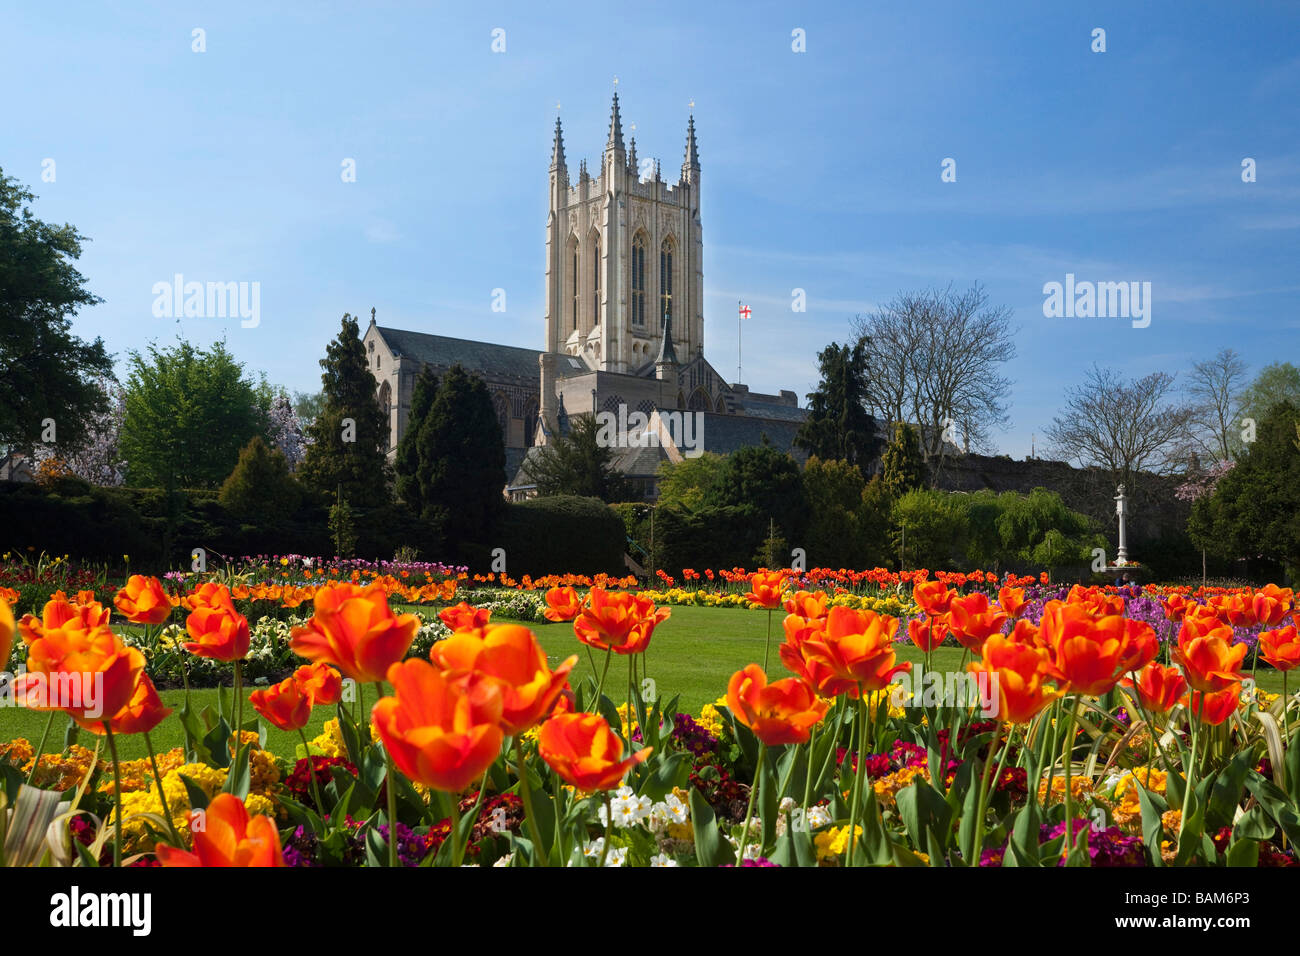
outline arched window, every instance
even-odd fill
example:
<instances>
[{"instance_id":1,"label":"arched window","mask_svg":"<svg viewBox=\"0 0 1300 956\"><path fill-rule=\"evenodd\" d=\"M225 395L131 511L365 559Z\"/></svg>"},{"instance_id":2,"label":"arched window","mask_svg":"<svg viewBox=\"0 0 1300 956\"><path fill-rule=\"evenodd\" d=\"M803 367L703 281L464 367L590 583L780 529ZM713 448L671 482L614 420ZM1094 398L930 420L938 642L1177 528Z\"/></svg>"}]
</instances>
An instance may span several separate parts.
<instances>
[{"instance_id":1,"label":"arched window","mask_svg":"<svg viewBox=\"0 0 1300 956\"><path fill-rule=\"evenodd\" d=\"M591 323L593 327L600 324L601 271L601 249L598 235L593 234L589 243L591 259L592 304L591 309Z\"/></svg>"},{"instance_id":2,"label":"arched window","mask_svg":"<svg viewBox=\"0 0 1300 956\"><path fill-rule=\"evenodd\" d=\"M673 272L673 244L671 238L663 240L660 253L660 318L672 316Z\"/></svg>"},{"instance_id":3,"label":"arched window","mask_svg":"<svg viewBox=\"0 0 1300 956\"><path fill-rule=\"evenodd\" d=\"M573 331L578 331L579 285L579 247L575 237L571 245L571 279L570 283L571 295L571 305L572 327Z\"/></svg>"},{"instance_id":4,"label":"arched window","mask_svg":"<svg viewBox=\"0 0 1300 956\"><path fill-rule=\"evenodd\" d=\"M634 238L632 247L631 276L631 322L633 326L640 328L645 327L645 263L646 241L644 233L638 233Z\"/></svg>"},{"instance_id":5,"label":"arched window","mask_svg":"<svg viewBox=\"0 0 1300 956\"><path fill-rule=\"evenodd\" d=\"M378 395L379 403L385 419L389 418L391 410L391 396L392 390L389 381L384 381L380 386Z\"/></svg>"},{"instance_id":6,"label":"arched window","mask_svg":"<svg viewBox=\"0 0 1300 956\"><path fill-rule=\"evenodd\" d=\"M707 393L703 388L698 388L691 394L688 405L688 408L693 411L710 411L712 407L712 403Z\"/></svg>"},{"instance_id":7,"label":"arched window","mask_svg":"<svg viewBox=\"0 0 1300 956\"><path fill-rule=\"evenodd\" d=\"M506 395L499 391L493 393L492 400L495 413L502 431L503 437L508 444L509 435L510 413L510 403Z\"/></svg>"}]
</instances>

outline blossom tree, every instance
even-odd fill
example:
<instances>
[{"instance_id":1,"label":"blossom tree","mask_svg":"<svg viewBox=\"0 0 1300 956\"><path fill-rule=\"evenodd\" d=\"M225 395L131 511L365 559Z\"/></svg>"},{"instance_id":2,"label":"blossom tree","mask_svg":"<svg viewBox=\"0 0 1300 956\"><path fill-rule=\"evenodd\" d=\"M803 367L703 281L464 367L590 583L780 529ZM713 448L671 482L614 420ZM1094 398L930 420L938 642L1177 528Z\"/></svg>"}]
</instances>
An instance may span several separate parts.
<instances>
[{"instance_id":1,"label":"blossom tree","mask_svg":"<svg viewBox=\"0 0 1300 956\"><path fill-rule=\"evenodd\" d=\"M307 445L310 441L305 434L298 416L287 394L280 392L272 401L268 416L269 422L268 432L272 447L283 453L291 470L295 470L304 458Z\"/></svg>"},{"instance_id":2,"label":"blossom tree","mask_svg":"<svg viewBox=\"0 0 1300 956\"><path fill-rule=\"evenodd\" d=\"M72 474L95 485L109 487L123 485L125 478L125 462L119 448L119 435L126 413L126 391L115 381L105 378L96 383L104 396L104 409L91 415L86 422L86 437L74 449L53 445L38 445L33 456L39 467L51 461L45 470L53 473Z\"/></svg>"}]
</instances>

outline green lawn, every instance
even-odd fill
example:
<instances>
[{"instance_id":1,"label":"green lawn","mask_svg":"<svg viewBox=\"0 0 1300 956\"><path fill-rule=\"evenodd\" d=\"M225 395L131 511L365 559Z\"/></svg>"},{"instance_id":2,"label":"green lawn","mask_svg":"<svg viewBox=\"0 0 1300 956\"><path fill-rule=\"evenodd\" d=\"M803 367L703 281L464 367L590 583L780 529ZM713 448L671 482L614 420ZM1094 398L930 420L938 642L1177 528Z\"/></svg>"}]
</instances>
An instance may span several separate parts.
<instances>
[{"instance_id":1,"label":"green lawn","mask_svg":"<svg viewBox=\"0 0 1300 956\"><path fill-rule=\"evenodd\" d=\"M664 700L680 694L679 710L696 715L702 706L724 695L729 677L750 662L762 664L767 620L766 613L735 608L673 606L671 618L657 628L637 679L651 676ZM577 681L593 674L586 647L578 642L569 623L531 623L554 667L570 655L579 657L571 678ZM0 708L0 742L23 736L36 743L44 727L46 714L15 708ZM606 694L616 701L625 700L628 677L628 658L614 655L606 682ZM158 751L182 744L183 735L178 719L168 718L151 735ZM963 655L960 648L942 647L932 654L932 668L943 671L958 671ZM772 614L773 642L769 671L773 680L787 675L776 652L783 635L780 612ZM268 727L267 738L271 749L282 755L292 754L299 736ZM122 738L120 754L124 760L146 756L142 737ZM1262 688L1274 694L1282 690L1281 674L1271 669L1259 669L1257 681ZM333 716L333 708L317 707L307 731L309 739L319 733L325 720ZM216 689L193 690L195 708L216 707ZM67 719L56 715L48 749L60 748ZM924 657L910 642L897 644L900 660L921 661ZM174 690L160 693L167 706L179 709L185 692ZM93 748L93 735L83 732L79 741ZM375 689L365 688L365 700L373 704ZM593 654L597 668L603 665L603 653ZM246 703L244 716L249 720L255 711Z\"/></svg>"}]
</instances>

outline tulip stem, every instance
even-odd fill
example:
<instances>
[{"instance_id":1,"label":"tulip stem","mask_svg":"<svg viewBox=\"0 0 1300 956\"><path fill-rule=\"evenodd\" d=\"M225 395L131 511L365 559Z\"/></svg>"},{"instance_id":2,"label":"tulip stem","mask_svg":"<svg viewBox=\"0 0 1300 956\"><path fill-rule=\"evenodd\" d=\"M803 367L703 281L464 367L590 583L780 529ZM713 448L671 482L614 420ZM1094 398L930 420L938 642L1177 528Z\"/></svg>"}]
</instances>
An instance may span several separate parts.
<instances>
[{"instance_id":1,"label":"tulip stem","mask_svg":"<svg viewBox=\"0 0 1300 956\"><path fill-rule=\"evenodd\" d=\"M846 865L853 866L856 846L857 822L861 798L862 782L866 764L865 758L866 738L866 706L862 682L859 681L857 711L858 725L858 748L856 754L856 769L853 786L849 824L849 835Z\"/></svg>"},{"instance_id":2,"label":"tulip stem","mask_svg":"<svg viewBox=\"0 0 1300 956\"><path fill-rule=\"evenodd\" d=\"M233 758L237 760L242 743L242 721L243 699L242 674L242 659L234 661L235 724L234 731L234 749Z\"/></svg>"},{"instance_id":3,"label":"tulip stem","mask_svg":"<svg viewBox=\"0 0 1300 956\"><path fill-rule=\"evenodd\" d=\"M1075 730L1079 701L1077 694L1072 701L1063 750L1063 758L1065 774L1066 842L1067 853L1073 850L1073 820L1072 771Z\"/></svg>"},{"instance_id":4,"label":"tulip stem","mask_svg":"<svg viewBox=\"0 0 1300 956\"><path fill-rule=\"evenodd\" d=\"M765 648L764 667L764 673L767 673L769 664L771 636L772 618L773 608L767 608L767 628Z\"/></svg>"},{"instance_id":5,"label":"tulip stem","mask_svg":"<svg viewBox=\"0 0 1300 956\"><path fill-rule=\"evenodd\" d=\"M810 798L813 779L813 762L817 731L815 724L810 731L807 754L807 762L804 791L801 806L806 817L807 809Z\"/></svg>"},{"instance_id":6,"label":"tulip stem","mask_svg":"<svg viewBox=\"0 0 1300 956\"><path fill-rule=\"evenodd\" d=\"M599 712L601 702L603 695L603 688L610 664L612 653L612 648L606 648L606 657L604 665L598 685L595 699L593 703L593 712Z\"/></svg>"},{"instance_id":7,"label":"tulip stem","mask_svg":"<svg viewBox=\"0 0 1300 956\"><path fill-rule=\"evenodd\" d=\"M124 824L121 786L120 767L115 739L109 724L106 720L103 725L105 730L113 764L116 813L117 820L114 830L114 866L120 868L122 864L122 832Z\"/></svg>"},{"instance_id":8,"label":"tulip stem","mask_svg":"<svg viewBox=\"0 0 1300 956\"><path fill-rule=\"evenodd\" d=\"M143 734L146 746L159 795L160 804L172 835L178 848L183 848L180 836L177 830L168 805L163 784L163 777L159 770L154 749L148 731Z\"/></svg>"},{"instance_id":9,"label":"tulip stem","mask_svg":"<svg viewBox=\"0 0 1300 956\"><path fill-rule=\"evenodd\" d=\"M1179 824L1178 843L1179 851L1181 855L1183 842L1183 833L1187 823L1187 818L1192 790L1199 736L1199 730L1205 694L1201 691L1198 698L1197 694L1192 695L1197 705L1194 711L1191 723L1191 752L1187 764L1187 770L1184 781L1184 797Z\"/></svg>"},{"instance_id":10,"label":"tulip stem","mask_svg":"<svg viewBox=\"0 0 1300 956\"><path fill-rule=\"evenodd\" d=\"M25 783L29 786L34 786L33 782L39 766L39 762L44 752L45 745L57 711L51 711L48 718L41 738L33 758L32 768Z\"/></svg>"},{"instance_id":11,"label":"tulip stem","mask_svg":"<svg viewBox=\"0 0 1300 956\"><path fill-rule=\"evenodd\" d=\"M521 737L516 734L514 741L516 767L519 778L520 797L523 804L531 838L534 846L532 857L533 865L547 864L546 855L547 849L543 846L537 819L534 811L527 769L524 758Z\"/></svg>"},{"instance_id":12,"label":"tulip stem","mask_svg":"<svg viewBox=\"0 0 1300 956\"><path fill-rule=\"evenodd\" d=\"M326 812L325 806L320 793L308 740L303 729L299 728L299 733L302 740L311 789L318 815L323 819Z\"/></svg>"},{"instance_id":13,"label":"tulip stem","mask_svg":"<svg viewBox=\"0 0 1300 956\"><path fill-rule=\"evenodd\" d=\"M749 797L746 816L740 837L737 854L737 867L743 866L744 854L757 794L760 784L766 750L766 744L760 740L754 778ZM762 850L760 841L760 855L762 855Z\"/></svg>"},{"instance_id":14,"label":"tulip stem","mask_svg":"<svg viewBox=\"0 0 1300 956\"><path fill-rule=\"evenodd\" d=\"M974 839L967 862L967 866L978 866L985 833L985 818L988 802L990 776L989 772L994 762L994 757L1001 741L1001 724L996 724L984 765L977 805ZM1004 748L1001 756L1006 757Z\"/></svg>"}]
</instances>

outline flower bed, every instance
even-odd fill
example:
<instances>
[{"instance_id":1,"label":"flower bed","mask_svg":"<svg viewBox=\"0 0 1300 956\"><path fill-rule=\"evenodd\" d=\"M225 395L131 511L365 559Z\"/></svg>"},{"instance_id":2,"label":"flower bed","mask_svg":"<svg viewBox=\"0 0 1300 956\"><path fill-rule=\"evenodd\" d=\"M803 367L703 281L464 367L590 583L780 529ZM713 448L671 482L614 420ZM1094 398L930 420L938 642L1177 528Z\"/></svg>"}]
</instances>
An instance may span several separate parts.
<instances>
[{"instance_id":1,"label":"flower bed","mask_svg":"<svg viewBox=\"0 0 1300 956\"><path fill-rule=\"evenodd\" d=\"M910 587L810 590L795 572L747 572L719 589L640 591L576 580L546 589L477 587L456 578L416 581L377 567L288 583L189 577L180 588L134 575L105 606L90 588L15 619L9 603L24 593L0 592L0 659L17 640L26 672L4 687L10 701L68 715L95 746L49 747L51 737L0 741L6 827L37 836L8 843L7 865L582 866L874 865L993 866L1295 865L1300 829L1300 717L1286 680L1300 661L1295 595L1287 589L1133 590L990 582L989 576L913 576ZM670 627L673 603L749 607L769 611L764 663L741 668L697 715L683 714L648 675L642 659L658 628ZM494 615L568 622L599 677L571 681L576 654L554 666L526 626L491 623ZM153 689L175 671L182 684L230 675L235 703L197 714L189 701L173 713ZM164 720L180 721L186 745L155 754L148 734ZM272 753L263 745L262 725L300 735L296 753ZM1282 671L1283 694L1265 695L1250 677L1256 665ZM944 641L962 647L962 666L946 674L931 668ZM146 760L120 761L116 742L128 734L146 740ZM437 620L394 611L389 602L438 602ZM303 729L317 706L334 712L323 733L309 739ZM75 676L93 676L94 699L69 694ZM919 649L918 666L897 659L899 640ZM251 625L241 608L272 607ZM243 713L243 684L261 684Z\"/></svg>"}]
</instances>

